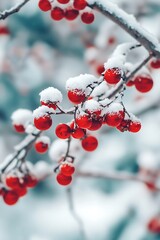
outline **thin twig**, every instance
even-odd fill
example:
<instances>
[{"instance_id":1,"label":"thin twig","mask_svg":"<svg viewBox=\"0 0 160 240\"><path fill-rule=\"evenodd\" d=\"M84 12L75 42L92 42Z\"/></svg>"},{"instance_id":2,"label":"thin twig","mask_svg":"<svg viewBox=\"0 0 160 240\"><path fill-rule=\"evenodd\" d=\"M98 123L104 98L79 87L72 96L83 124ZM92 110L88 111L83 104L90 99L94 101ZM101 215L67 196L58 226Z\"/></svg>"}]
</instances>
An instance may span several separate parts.
<instances>
[{"instance_id":1,"label":"thin twig","mask_svg":"<svg viewBox=\"0 0 160 240\"><path fill-rule=\"evenodd\" d=\"M130 173L111 172L104 173L100 172L89 172L77 171L77 174L76 172L77 177L90 178L94 178L107 179L116 180L120 181L118 180L127 181L125 180L130 181L135 181L147 184L147 183L152 182L153 179L149 177L147 177L145 178L139 175L135 175ZM157 189L155 190L160 191L160 188L158 187L155 188Z\"/></svg>"},{"instance_id":2,"label":"thin twig","mask_svg":"<svg viewBox=\"0 0 160 240\"><path fill-rule=\"evenodd\" d=\"M67 192L68 199L70 211L73 217L77 223L78 224L80 233L83 240L87 239L86 236L84 228L84 225L82 221L78 215L77 214L75 210L73 199L73 195L72 190L73 189L69 188L68 187Z\"/></svg>"}]
</instances>

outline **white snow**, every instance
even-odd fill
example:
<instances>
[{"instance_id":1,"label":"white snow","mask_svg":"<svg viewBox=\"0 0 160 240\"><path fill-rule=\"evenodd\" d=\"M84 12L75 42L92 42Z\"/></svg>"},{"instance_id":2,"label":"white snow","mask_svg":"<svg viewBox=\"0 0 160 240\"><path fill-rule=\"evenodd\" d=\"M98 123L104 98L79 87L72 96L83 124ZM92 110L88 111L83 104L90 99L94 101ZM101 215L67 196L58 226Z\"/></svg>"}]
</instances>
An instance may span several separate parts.
<instances>
[{"instance_id":1,"label":"white snow","mask_svg":"<svg viewBox=\"0 0 160 240\"><path fill-rule=\"evenodd\" d=\"M33 111L33 117L36 118L42 117L49 114L54 114L55 112L53 109L46 106L41 106L39 107Z\"/></svg>"},{"instance_id":2,"label":"white snow","mask_svg":"<svg viewBox=\"0 0 160 240\"><path fill-rule=\"evenodd\" d=\"M43 142L45 144L50 145L50 141L51 142L49 137L47 136L41 136L37 138L36 143L39 142Z\"/></svg>"},{"instance_id":3,"label":"white snow","mask_svg":"<svg viewBox=\"0 0 160 240\"><path fill-rule=\"evenodd\" d=\"M96 82L97 82L97 81L96 77L90 74L79 74L81 75L71 78L69 78L66 82L66 88L68 91L71 90L76 90L76 89L85 91L87 86L90 85L91 85Z\"/></svg>"},{"instance_id":4,"label":"white snow","mask_svg":"<svg viewBox=\"0 0 160 240\"><path fill-rule=\"evenodd\" d=\"M62 102L63 96L62 98L62 94L57 88L51 87L49 87L45 89L39 93L40 97L40 101L42 101L46 103L47 102L51 102L55 103L59 102L58 103Z\"/></svg>"},{"instance_id":5,"label":"white snow","mask_svg":"<svg viewBox=\"0 0 160 240\"><path fill-rule=\"evenodd\" d=\"M32 122L32 111L31 111L27 109L20 109L16 110L16 111L12 113L11 118L11 119L13 123L13 124L26 126L27 124Z\"/></svg>"}]
</instances>

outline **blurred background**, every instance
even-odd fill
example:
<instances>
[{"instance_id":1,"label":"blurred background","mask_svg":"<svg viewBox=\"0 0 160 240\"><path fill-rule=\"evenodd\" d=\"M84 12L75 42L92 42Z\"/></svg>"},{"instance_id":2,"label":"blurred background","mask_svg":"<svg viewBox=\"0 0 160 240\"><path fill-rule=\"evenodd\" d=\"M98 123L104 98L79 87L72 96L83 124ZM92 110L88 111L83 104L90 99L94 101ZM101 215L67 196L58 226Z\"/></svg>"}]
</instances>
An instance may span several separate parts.
<instances>
[{"instance_id":1,"label":"blurred background","mask_svg":"<svg viewBox=\"0 0 160 240\"><path fill-rule=\"evenodd\" d=\"M55 22L51 19L50 14L40 11L37 0L32 0L17 14L13 14L4 21L0 21L0 143L1 161L14 150L13 146L25 137L18 134L13 130L10 118L12 112L19 108L25 108L33 110L39 106L39 92L49 86L53 86L61 90L64 96L63 107L72 107L66 99L65 83L68 78L84 73L89 73L98 76L102 65L106 61L118 44L132 40L130 36L109 20L99 13L95 13L96 18L94 23L90 25L85 25L78 19L72 22L66 21ZM147 225L151 218L160 214L160 194L151 190L141 183L130 181L120 181L103 179L75 178L71 187L71 191L75 214L70 208L69 195L66 188L60 186L56 183L54 175L39 184L36 188L32 190L14 206L6 206L1 199L0 204L0 240L80 240L160 240L160 235L152 233L148 230ZM121 133L114 129L103 128L98 134L99 148L93 153L83 153L78 156L79 169L83 170L103 172L115 171L135 173L142 171L150 171L154 173L160 170L160 78L160 70L153 70L148 63L149 69L154 80L154 86L151 92L144 94L138 93L134 88L128 88L125 94L124 102L127 110L138 115L142 121L142 130L138 134ZM152 0L130 1L126 0L111 0L129 13L133 14L144 27L160 40L160 0ZM40 161L53 162L51 154L39 155L33 149L26 159L34 163ZM0 1L0 11L8 9L21 1L19 0ZM59 122L66 122L66 115L54 118L54 126L47 134L55 141L54 127ZM138 49L130 56L133 62L140 61L146 54L145 50ZM85 233L86 237L82 235L81 227Z\"/></svg>"}]
</instances>

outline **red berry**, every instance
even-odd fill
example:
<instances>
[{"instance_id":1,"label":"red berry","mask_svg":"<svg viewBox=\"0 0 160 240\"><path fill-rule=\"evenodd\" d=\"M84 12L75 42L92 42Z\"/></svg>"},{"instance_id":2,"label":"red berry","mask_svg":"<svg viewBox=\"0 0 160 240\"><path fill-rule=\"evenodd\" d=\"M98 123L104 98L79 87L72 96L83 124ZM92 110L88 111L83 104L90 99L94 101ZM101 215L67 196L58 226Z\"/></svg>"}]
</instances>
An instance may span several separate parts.
<instances>
[{"instance_id":1,"label":"red berry","mask_svg":"<svg viewBox=\"0 0 160 240\"><path fill-rule=\"evenodd\" d=\"M73 175L74 171L75 173L75 168L73 164L71 163L63 163L62 165L61 163L60 170L61 174L66 175L64 176L69 176Z\"/></svg>"},{"instance_id":2,"label":"red berry","mask_svg":"<svg viewBox=\"0 0 160 240\"><path fill-rule=\"evenodd\" d=\"M112 37L109 37L108 42L109 45L111 45L115 43L116 41L115 37L114 36L110 36Z\"/></svg>"},{"instance_id":3,"label":"red berry","mask_svg":"<svg viewBox=\"0 0 160 240\"><path fill-rule=\"evenodd\" d=\"M28 174L28 175L25 176L25 181L26 187L31 188L35 187L38 183L38 181L36 177L34 176L32 176Z\"/></svg>"},{"instance_id":4,"label":"red berry","mask_svg":"<svg viewBox=\"0 0 160 240\"><path fill-rule=\"evenodd\" d=\"M52 117L51 119L50 115L45 115L43 116L38 118L34 118L34 123L36 128L43 131L43 130L47 130L51 127L52 123Z\"/></svg>"},{"instance_id":5,"label":"red berry","mask_svg":"<svg viewBox=\"0 0 160 240\"><path fill-rule=\"evenodd\" d=\"M9 188L16 189L20 187L21 185L18 177L14 176L10 176L6 177L6 181L5 179L6 184Z\"/></svg>"},{"instance_id":6,"label":"red berry","mask_svg":"<svg viewBox=\"0 0 160 240\"><path fill-rule=\"evenodd\" d=\"M82 22L86 24L91 24L94 20L94 14L90 12L84 12L83 14L82 12L81 18Z\"/></svg>"},{"instance_id":7,"label":"red berry","mask_svg":"<svg viewBox=\"0 0 160 240\"><path fill-rule=\"evenodd\" d=\"M62 124L57 125L56 130L55 128L55 132L58 138L65 139L69 138L71 134L71 130L69 126L66 124L60 123Z\"/></svg>"},{"instance_id":8,"label":"red berry","mask_svg":"<svg viewBox=\"0 0 160 240\"><path fill-rule=\"evenodd\" d=\"M56 178L57 182L61 185L65 186L70 184L72 180L72 177L70 176L66 176L61 173L59 173Z\"/></svg>"},{"instance_id":9,"label":"red berry","mask_svg":"<svg viewBox=\"0 0 160 240\"><path fill-rule=\"evenodd\" d=\"M154 233L160 233L160 219L156 217L153 218L153 220L152 218L148 224L148 230Z\"/></svg>"},{"instance_id":10,"label":"red berry","mask_svg":"<svg viewBox=\"0 0 160 240\"><path fill-rule=\"evenodd\" d=\"M160 68L160 59L153 59L150 64L152 68L156 69Z\"/></svg>"},{"instance_id":11,"label":"red berry","mask_svg":"<svg viewBox=\"0 0 160 240\"><path fill-rule=\"evenodd\" d=\"M120 125L117 126L117 129L122 132L127 131L128 131L130 124L130 120L128 119L123 119L120 124Z\"/></svg>"},{"instance_id":12,"label":"red berry","mask_svg":"<svg viewBox=\"0 0 160 240\"><path fill-rule=\"evenodd\" d=\"M87 129L87 128L91 127L92 123L92 120L89 115L85 114L86 115L81 115L77 116L76 121L77 125L81 128Z\"/></svg>"},{"instance_id":13,"label":"red berry","mask_svg":"<svg viewBox=\"0 0 160 240\"><path fill-rule=\"evenodd\" d=\"M75 104L79 104L83 102L85 99L86 98L85 93L80 90L76 89L72 91L68 91L68 97L71 102Z\"/></svg>"},{"instance_id":14,"label":"red berry","mask_svg":"<svg viewBox=\"0 0 160 240\"><path fill-rule=\"evenodd\" d=\"M23 125L18 125L14 124L13 126L15 130L19 133L24 133L25 131L25 129Z\"/></svg>"},{"instance_id":15,"label":"red berry","mask_svg":"<svg viewBox=\"0 0 160 240\"><path fill-rule=\"evenodd\" d=\"M82 140L82 146L84 150L89 151L93 151L97 148L98 144L98 140L93 136L90 136L86 137L86 138Z\"/></svg>"},{"instance_id":16,"label":"red berry","mask_svg":"<svg viewBox=\"0 0 160 240\"><path fill-rule=\"evenodd\" d=\"M78 128L78 127L74 129L71 135L72 135L73 138L79 139L84 137L86 133L86 130L85 130L81 128Z\"/></svg>"},{"instance_id":17,"label":"red berry","mask_svg":"<svg viewBox=\"0 0 160 240\"><path fill-rule=\"evenodd\" d=\"M131 132L135 133L136 132L140 131L141 127L141 125L140 121L136 120L138 121L132 121L131 119L128 130Z\"/></svg>"},{"instance_id":18,"label":"red berry","mask_svg":"<svg viewBox=\"0 0 160 240\"><path fill-rule=\"evenodd\" d=\"M151 90L153 86L153 80L148 76L137 76L135 79L135 86L137 90L143 93L147 92Z\"/></svg>"},{"instance_id":19,"label":"red berry","mask_svg":"<svg viewBox=\"0 0 160 240\"><path fill-rule=\"evenodd\" d=\"M17 202L19 198L18 194L14 191L12 190L7 191L9 190L5 191L4 196L3 194L3 199L6 204L9 205L14 205L16 202L17 204Z\"/></svg>"},{"instance_id":20,"label":"red berry","mask_svg":"<svg viewBox=\"0 0 160 240\"><path fill-rule=\"evenodd\" d=\"M21 187L15 190L15 192L19 195L17 196L22 197L26 195L27 194L27 190L26 187Z\"/></svg>"},{"instance_id":21,"label":"red berry","mask_svg":"<svg viewBox=\"0 0 160 240\"><path fill-rule=\"evenodd\" d=\"M97 65L96 71L98 75L100 75L105 71L104 66L105 65L99 65L98 67Z\"/></svg>"},{"instance_id":22,"label":"red berry","mask_svg":"<svg viewBox=\"0 0 160 240\"><path fill-rule=\"evenodd\" d=\"M77 15L78 17L79 11L75 9L67 9L65 12L65 17L67 20L71 20L71 21L75 19L76 19Z\"/></svg>"},{"instance_id":23,"label":"red berry","mask_svg":"<svg viewBox=\"0 0 160 240\"><path fill-rule=\"evenodd\" d=\"M65 12L64 14L64 10L58 7L56 7L52 9L51 14L51 18L54 20L58 21L64 18Z\"/></svg>"},{"instance_id":24,"label":"red berry","mask_svg":"<svg viewBox=\"0 0 160 240\"><path fill-rule=\"evenodd\" d=\"M41 141L37 141L35 144L35 148L37 152L41 153L45 153L48 149L48 144Z\"/></svg>"},{"instance_id":25,"label":"red berry","mask_svg":"<svg viewBox=\"0 0 160 240\"><path fill-rule=\"evenodd\" d=\"M120 69L118 68L110 68L112 69L107 69L105 72L104 76L104 80L109 84L116 84L120 81L122 77L122 73Z\"/></svg>"},{"instance_id":26,"label":"red berry","mask_svg":"<svg viewBox=\"0 0 160 240\"><path fill-rule=\"evenodd\" d=\"M102 118L98 118L96 119L92 119L92 123L90 127L89 126L88 130L95 131L101 128L102 124Z\"/></svg>"},{"instance_id":27,"label":"red berry","mask_svg":"<svg viewBox=\"0 0 160 240\"><path fill-rule=\"evenodd\" d=\"M6 35L10 34L10 33L9 29L5 26L0 26L0 35L4 35L2 34Z\"/></svg>"},{"instance_id":28,"label":"red berry","mask_svg":"<svg viewBox=\"0 0 160 240\"><path fill-rule=\"evenodd\" d=\"M58 2L62 4L66 4L69 3L70 0L57 0Z\"/></svg>"},{"instance_id":29,"label":"red berry","mask_svg":"<svg viewBox=\"0 0 160 240\"><path fill-rule=\"evenodd\" d=\"M47 11L51 10L51 6L52 7L50 2L47 0L40 0L38 6L39 4L39 8L43 11Z\"/></svg>"},{"instance_id":30,"label":"red berry","mask_svg":"<svg viewBox=\"0 0 160 240\"><path fill-rule=\"evenodd\" d=\"M48 106L46 107L53 108L55 111L57 107L55 103L49 102L45 102L41 101L41 105Z\"/></svg>"},{"instance_id":31,"label":"red berry","mask_svg":"<svg viewBox=\"0 0 160 240\"><path fill-rule=\"evenodd\" d=\"M130 87L135 85L135 84L134 80L129 80L126 84L126 86Z\"/></svg>"},{"instance_id":32,"label":"red berry","mask_svg":"<svg viewBox=\"0 0 160 240\"><path fill-rule=\"evenodd\" d=\"M113 127L117 127L121 122L124 118L124 111L120 111L116 112L111 112L107 113L104 119L104 123L105 123L110 126Z\"/></svg>"},{"instance_id":33,"label":"red berry","mask_svg":"<svg viewBox=\"0 0 160 240\"><path fill-rule=\"evenodd\" d=\"M87 4L86 0L74 0L73 5L75 9L79 10L83 10L87 5Z\"/></svg>"},{"instance_id":34,"label":"red berry","mask_svg":"<svg viewBox=\"0 0 160 240\"><path fill-rule=\"evenodd\" d=\"M157 189L154 182L148 182L144 184L146 185L146 187L151 191L156 191Z\"/></svg>"}]
</instances>

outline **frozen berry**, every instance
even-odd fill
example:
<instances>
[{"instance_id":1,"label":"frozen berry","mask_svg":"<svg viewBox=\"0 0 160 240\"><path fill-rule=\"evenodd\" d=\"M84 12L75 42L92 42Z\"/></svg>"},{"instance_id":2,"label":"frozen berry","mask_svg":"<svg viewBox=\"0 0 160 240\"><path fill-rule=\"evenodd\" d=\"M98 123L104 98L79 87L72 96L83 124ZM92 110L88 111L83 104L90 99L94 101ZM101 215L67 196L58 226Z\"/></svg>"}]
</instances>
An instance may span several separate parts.
<instances>
[{"instance_id":1,"label":"frozen berry","mask_svg":"<svg viewBox=\"0 0 160 240\"><path fill-rule=\"evenodd\" d=\"M81 18L82 22L86 24L91 24L94 20L94 14L91 12L84 12L83 14L82 12Z\"/></svg>"},{"instance_id":2,"label":"frozen berry","mask_svg":"<svg viewBox=\"0 0 160 240\"><path fill-rule=\"evenodd\" d=\"M82 146L84 150L89 151L93 151L97 148L98 144L98 140L93 136L87 136L86 138L82 140Z\"/></svg>"},{"instance_id":3,"label":"frozen berry","mask_svg":"<svg viewBox=\"0 0 160 240\"><path fill-rule=\"evenodd\" d=\"M73 177L64 175L61 173L59 173L56 178L57 182L61 185L65 186L70 184L72 180L72 178Z\"/></svg>"},{"instance_id":4,"label":"frozen berry","mask_svg":"<svg viewBox=\"0 0 160 240\"><path fill-rule=\"evenodd\" d=\"M19 133L24 133L25 131L25 129L23 125L19 125L15 124L13 125L15 130Z\"/></svg>"},{"instance_id":5,"label":"frozen berry","mask_svg":"<svg viewBox=\"0 0 160 240\"><path fill-rule=\"evenodd\" d=\"M85 130L81 128L78 128L78 127L74 129L71 135L72 135L73 138L79 139L84 137L86 133L86 130Z\"/></svg>"},{"instance_id":6,"label":"frozen berry","mask_svg":"<svg viewBox=\"0 0 160 240\"><path fill-rule=\"evenodd\" d=\"M160 68L160 59L153 59L150 64L152 68L156 69Z\"/></svg>"},{"instance_id":7,"label":"frozen berry","mask_svg":"<svg viewBox=\"0 0 160 240\"><path fill-rule=\"evenodd\" d=\"M57 0L58 2L62 4L66 4L69 3L70 0Z\"/></svg>"},{"instance_id":8,"label":"frozen berry","mask_svg":"<svg viewBox=\"0 0 160 240\"><path fill-rule=\"evenodd\" d=\"M18 193L17 195L16 191L12 190L6 190L3 196L3 198L4 202L8 205L12 205L16 204L19 198Z\"/></svg>"},{"instance_id":9,"label":"frozen berry","mask_svg":"<svg viewBox=\"0 0 160 240\"><path fill-rule=\"evenodd\" d=\"M41 105L48 106L46 107L53 108L55 111L57 107L55 103L49 102L47 102L41 101Z\"/></svg>"},{"instance_id":10,"label":"frozen berry","mask_svg":"<svg viewBox=\"0 0 160 240\"><path fill-rule=\"evenodd\" d=\"M48 144L41 141L37 141L35 144L35 148L37 152L41 153L45 153L48 149Z\"/></svg>"},{"instance_id":11,"label":"frozen berry","mask_svg":"<svg viewBox=\"0 0 160 240\"><path fill-rule=\"evenodd\" d=\"M38 5L41 10L46 12L47 11L51 10L51 6L52 7L50 2L47 0L40 0Z\"/></svg>"},{"instance_id":12,"label":"frozen berry","mask_svg":"<svg viewBox=\"0 0 160 240\"><path fill-rule=\"evenodd\" d=\"M109 84L116 84L120 81L122 77L122 73L120 69L118 68L110 68L112 69L107 69L105 72L104 76L104 80Z\"/></svg>"},{"instance_id":13,"label":"frozen berry","mask_svg":"<svg viewBox=\"0 0 160 240\"><path fill-rule=\"evenodd\" d=\"M105 123L110 126L112 127L116 127L120 124L123 119L125 114L124 115L124 111L120 110L122 111L113 112L115 111L111 112L110 112L105 115L104 122Z\"/></svg>"},{"instance_id":14,"label":"frozen berry","mask_svg":"<svg viewBox=\"0 0 160 240\"><path fill-rule=\"evenodd\" d=\"M55 130L55 132L57 136L58 137L62 139L66 139L70 137L71 133L71 131L70 127L66 124L60 123L62 124L57 125L57 126Z\"/></svg>"},{"instance_id":15,"label":"frozen berry","mask_svg":"<svg viewBox=\"0 0 160 240\"><path fill-rule=\"evenodd\" d=\"M75 173L75 168L73 164L71 163L63 163L62 165L61 163L60 170L61 174L66 175L64 176L69 176L73 175L74 171Z\"/></svg>"},{"instance_id":16,"label":"frozen berry","mask_svg":"<svg viewBox=\"0 0 160 240\"><path fill-rule=\"evenodd\" d=\"M131 132L135 133L140 131L141 127L141 122L137 120L137 121L132 120L134 121L132 121L131 119L128 130Z\"/></svg>"},{"instance_id":17,"label":"frozen berry","mask_svg":"<svg viewBox=\"0 0 160 240\"><path fill-rule=\"evenodd\" d=\"M86 97L84 92L80 90L76 89L72 91L68 91L68 97L71 102L75 104L79 104L83 102L84 101Z\"/></svg>"},{"instance_id":18,"label":"frozen berry","mask_svg":"<svg viewBox=\"0 0 160 240\"><path fill-rule=\"evenodd\" d=\"M153 80L148 76L138 76L136 77L134 83L135 81L135 86L138 91L144 93L148 92L152 89L153 85Z\"/></svg>"},{"instance_id":19,"label":"frozen berry","mask_svg":"<svg viewBox=\"0 0 160 240\"><path fill-rule=\"evenodd\" d=\"M34 123L36 128L43 131L44 130L48 130L52 125L52 117L51 119L50 115L45 115L43 116L38 118L34 118Z\"/></svg>"},{"instance_id":20,"label":"frozen berry","mask_svg":"<svg viewBox=\"0 0 160 240\"><path fill-rule=\"evenodd\" d=\"M101 128L102 124L102 118L95 118L97 119L92 119L92 123L90 127L89 126L88 130L95 131Z\"/></svg>"},{"instance_id":21,"label":"frozen berry","mask_svg":"<svg viewBox=\"0 0 160 240\"><path fill-rule=\"evenodd\" d=\"M89 115L85 114L86 115L81 115L77 116L76 121L77 125L81 128L87 129L87 128L91 127L92 123L92 120Z\"/></svg>"},{"instance_id":22,"label":"frozen berry","mask_svg":"<svg viewBox=\"0 0 160 240\"><path fill-rule=\"evenodd\" d=\"M83 10L87 5L87 4L86 0L74 0L73 5L75 9L79 10Z\"/></svg>"},{"instance_id":23,"label":"frozen berry","mask_svg":"<svg viewBox=\"0 0 160 240\"><path fill-rule=\"evenodd\" d=\"M18 177L13 175L14 176L7 176L5 181L7 186L10 188L15 189L20 187L21 186L20 181Z\"/></svg>"},{"instance_id":24,"label":"frozen berry","mask_svg":"<svg viewBox=\"0 0 160 240\"><path fill-rule=\"evenodd\" d=\"M54 20L59 21L64 18L65 12L64 14L64 10L58 7L54 7L51 12L51 18Z\"/></svg>"},{"instance_id":25,"label":"frozen berry","mask_svg":"<svg viewBox=\"0 0 160 240\"><path fill-rule=\"evenodd\" d=\"M25 176L25 181L26 187L31 188L35 187L38 183L38 181L36 177L32 175L32 176L28 174L28 175Z\"/></svg>"},{"instance_id":26,"label":"frozen berry","mask_svg":"<svg viewBox=\"0 0 160 240\"><path fill-rule=\"evenodd\" d=\"M71 21L75 19L76 19L79 14L79 13L80 12L75 9L67 9L65 12L65 17L66 19Z\"/></svg>"}]
</instances>

